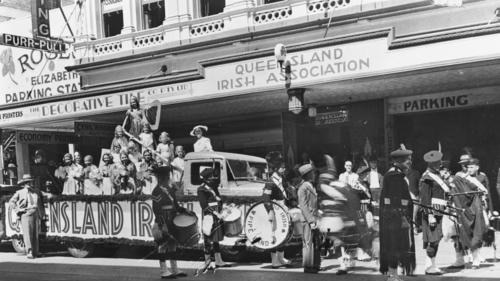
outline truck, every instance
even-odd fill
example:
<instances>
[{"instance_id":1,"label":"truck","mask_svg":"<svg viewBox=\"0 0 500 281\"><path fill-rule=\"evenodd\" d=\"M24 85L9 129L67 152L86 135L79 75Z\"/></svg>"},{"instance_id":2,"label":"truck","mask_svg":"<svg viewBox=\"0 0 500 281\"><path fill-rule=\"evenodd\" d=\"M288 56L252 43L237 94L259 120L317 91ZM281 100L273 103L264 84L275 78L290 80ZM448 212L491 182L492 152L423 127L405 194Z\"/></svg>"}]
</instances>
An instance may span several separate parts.
<instances>
[{"instance_id":1,"label":"truck","mask_svg":"<svg viewBox=\"0 0 500 281\"><path fill-rule=\"evenodd\" d=\"M152 197L148 195L117 194L105 196L87 195L62 195L52 196L44 200L46 216L42 223L40 237L41 241L55 241L64 243L72 256L82 258L90 256L97 245L103 244L126 245L138 245L155 246L152 231L154 220L154 214L152 208ZM220 177L220 184L219 191L225 205L231 205L239 209L242 214L240 218L242 226L249 207L260 201L266 178L267 166L265 159L258 157L240 154L221 152L192 152L185 156L185 166L180 187L177 191L177 196L179 204L198 217L198 232L201 232L201 217L202 211L197 199L197 189L202 184L200 174L202 170L209 167L214 168ZM24 244L22 238L22 233L14 211L7 203L12 194L1 196L1 220L0 238L4 239L10 239L14 248L17 252L24 252ZM249 244L243 232L235 237L226 237L220 243L224 255L237 260L243 256L248 251L256 251L260 249ZM199 241L187 248L202 249L203 242L201 234ZM298 239L291 239L290 246ZM11 192L17 189L10 187Z\"/></svg>"}]
</instances>

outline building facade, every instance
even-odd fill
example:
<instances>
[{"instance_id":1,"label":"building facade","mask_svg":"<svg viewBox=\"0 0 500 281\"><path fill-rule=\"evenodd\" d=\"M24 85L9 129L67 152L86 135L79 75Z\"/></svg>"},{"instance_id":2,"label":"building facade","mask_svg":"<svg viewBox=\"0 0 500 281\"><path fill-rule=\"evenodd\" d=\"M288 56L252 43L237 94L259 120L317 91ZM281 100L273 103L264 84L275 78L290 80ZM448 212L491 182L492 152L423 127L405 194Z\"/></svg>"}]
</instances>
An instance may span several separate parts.
<instances>
[{"instance_id":1,"label":"building facade","mask_svg":"<svg viewBox=\"0 0 500 281\"><path fill-rule=\"evenodd\" d=\"M449 1L398 0L287 0L277 1L255 0L161 0L86 0L79 9L83 19L74 48L75 59L66 69L80 76L81 90L23 102L0 105L0 127L5 131L64 129L72 138L77 149L98 158L103 146L109 147L112 135L108 128L122 123L131 96L138 96L143 107L158 99L162 106L160 130L169 132L177 144L183 144L191 151L193 141L188 133L194 125L204 124L216 150L245 153L260 156L271 150L282 150L290 165L306 161L306 154L323 152L333 154L340 170L344 160L353 160L360 166L362 157L375 156L384 162L389 151L403 143L415 152L415 166L420 170L426 168L421 156L440 144L447 159L455 163L464 147L469 147L482 161L482 170L488 174L492 185L496 185L500 159L499 134L491 127L500 116L500 86L497 78L500 71L500 19L497 15L500 5L494 0ZM274 52L277 43L285 45L287 52L283 65L277 62Z\"/></svg>"}]
</instances>

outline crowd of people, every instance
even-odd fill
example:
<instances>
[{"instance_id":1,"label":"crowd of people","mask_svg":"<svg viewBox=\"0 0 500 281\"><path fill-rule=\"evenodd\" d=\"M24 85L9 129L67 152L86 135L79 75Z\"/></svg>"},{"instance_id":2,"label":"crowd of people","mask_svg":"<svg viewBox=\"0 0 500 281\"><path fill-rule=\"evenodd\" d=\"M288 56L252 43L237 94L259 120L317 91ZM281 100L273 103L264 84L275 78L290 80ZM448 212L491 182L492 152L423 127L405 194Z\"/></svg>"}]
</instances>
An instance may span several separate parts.
<instances>
[{"instance_id":1,"label":"crowd of people","mask_svg":"<svg viewBox=\"0 0 500 281\"><path fill-rule=\"evenodd\" d=\"M111 143L111 150L102 154L100 163L96 164L92 155L87 155L82 159L81 154L77 151L72 154L66 153L62 160L62 164L52 171L46 163L44 150L36 150L33 164L31 168L31 172L35 179L35 186L44 192L52 194L74 195L78 194L91 195L138 194L151 195L154 187L157 183L157 177L151 172L159 167L169 167L172 181L175 185L180 185L184 167L184 159L186 152L183 146L179 145L174 147L173 141L167 132L162 132L159 136L159 144L154 141L148 122L143 122L143 131L137 139L131 134L129 138L121 125L116 126L115 135ZM212 151L210 139L203 135L209 129L205 126L196 126L190 134L198 138L194 145L194 151Z\"/></svg>"},{"instance_id":2,"label":"crowd of people","mask_svg":"<svg viewBox=\"0 0 500 281\"><path fill-rule=\"evenodd\" d=\"M379 259L380 272L389 275L389 281L401 281L400 273L412 276L416 267L415 244L415 233L421 232L425 254L425 274L434 275L445 274L436 265L436 258L441 240L453 240L457 258L449 268L458 269L465 268L466 259L469 255L473 268L479 268L482 260L480 249L495 239L488 235L490 218L497 215L493 208L487 176L480 171L480 161L469 154L461 155L459 162L463 169L452 176L448 162L443 160L442 151L430 151L422 156L428 167L422 175L411 168L413 152L403 146L390 154L391 166L382 176L376 157L367 158L355 173L352 161L344 161L344 173L338 173L332 157L325 154L303 159L302 164L287 169L281 152L271 152L266 156L268 173L262 196L270 227L275 231L277 220L274 203L286 210L299 210L293 225L301 230L303 243L302 260L305 273L318 273L321 269L321 250L326 249L325 254L340 248L339 268L336 274L346 274L355 267L355 260ZM185 152L183 146L174 147L168 133L162 132L156 145L148 122L144 121L144 111L139 110L138 99L133 99L123 125L116 127L110 153L104 153L99 167L95 165L91 155L83 157L78 152L64 155L63 164L54 171L53 176L43 166L44 152L39 150L35 153L34 178L26 174L19 183L23 187L9 200L19 216L29 257L33 258L38 254L37 225L44 212L40 191L58 193L51 183L53 179L62 182L62 195L82 194L87 195L142 194L153 195L153 211L155 215L153 235L158 247L161 277L168 278L186 276L185 272L180 271L175 260L170 260L170 270L166 264L167 254L174 254L179 244L173 221L177 214L187 212L178 204L175 191L182 180ZM205 263L196 274L229 266L222 259L219 242L225 239L222 210L224 202L219 192L220 172L212 168L207 168L199 172L202 182L197 193L202 212L202 217ZM205 135L208 127L199 125L194 127L190 134L197 139L194 145L194 152L212 151L210 140ZM292 263L284 254L285 242L270 250L272 268L288 267ZM378 237L380 244L375 243Z\"/></svg>"}]
</instances>

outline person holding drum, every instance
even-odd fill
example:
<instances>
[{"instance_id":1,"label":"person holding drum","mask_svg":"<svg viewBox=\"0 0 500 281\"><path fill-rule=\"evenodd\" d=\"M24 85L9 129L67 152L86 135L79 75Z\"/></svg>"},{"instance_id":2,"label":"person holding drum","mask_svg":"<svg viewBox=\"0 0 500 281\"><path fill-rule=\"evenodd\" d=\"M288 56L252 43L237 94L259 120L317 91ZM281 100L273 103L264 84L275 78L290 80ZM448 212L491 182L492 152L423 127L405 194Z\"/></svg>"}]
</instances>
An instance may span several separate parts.
<instances>
[{"instance_id":1,"label":"person holding drum","mask_svg":"<svg viewBox=\"0 0 500 281\"><path fill-rule=\"evenodd\" d=\"M283 182L283 176L285 172L285 167L282 155L277 150L266 154L266 160L268 165L269 173L271 176L269 181L265 184L263 192L263 202L268 214L268 219L273 230L273 232L276 228L276 215L271 202L274 202L287 209L285 201L289 199ZM272 268L275 269L285 266L290 266L292 262L284 257L284 248L278 247L271 252Z\"/></svg>"},{"instance_id":2,"label":"person holding drum","mask_svg":"<svg viewBox=\"0 0 500 281\"><path fill-rule=\"evenodd\" d=\"M197 271L197 276L201 272L205 273L208 270L214 270L219 267L230 267L230 265L225 263L222 259L221 255L219 242L224 239L224 230L222 218L222 200L219 193L218 188L220 181L213 168L206 168L200 173L203 183L197 190L198 198L202 212L203 217L202 224L204 243L205 265ZM215 260L215 267L212 263L212 256Z\"/></svg>"},{"instance_id":3,"label":"person holding drum","mask_svg":"<svg viewBox=\"0 0 500 281\"><path fill-rule=\"evenodd\" d=\"M314 167L310 164L306 164L299 167L299 172L303 180L299 186L298 193L298 199L299 207L302 212L303 218L303 265L305 273L319 273L321 264L320 252L319 233L317 229L317 225L316 218L318 210L318 201L317 203L318 196L315 188L316 174Z\"/></svg>"},{"instance_id":4,"label":"person holding drum","mask_svg":"<svg viewBox=\"0 0 500 281\"><path fill-rule=\"evenodd\" d=\"M176 196L174 187L168 184L170 172L167 167L154 167L153 173L158 179L158 183L152 192L153 200L153 212L155 216L155 223L153 227L153 235L158 248L161 278L168 278L185 277L187 274L179 270L175 259L170 259L170 271L166 265L167 253L175 253L178 243L174 236L175 227L173 221L177 214L187 212L184 208L179 205Z\"/></svg>"},{"instance_id":5,"label":"person holding drum","mask_svg":"<svg viewBox=\"0 0 500 281\"><path fill-rule=\"evenodd\" d=\"M412 275L416 265L414 237L412 221L413 211L413 204L408 185L408 180L405 175L405 171L409 169L411 162L412 151L407 149L402 145L400 149L393 151L390 155L393 162L392 166L385 175L380 197L380 272L384 274L389 274L388 281L398 281L402 280L398 273L398 266L402 267L404 275Z\"/></svg>"}]
</instances>

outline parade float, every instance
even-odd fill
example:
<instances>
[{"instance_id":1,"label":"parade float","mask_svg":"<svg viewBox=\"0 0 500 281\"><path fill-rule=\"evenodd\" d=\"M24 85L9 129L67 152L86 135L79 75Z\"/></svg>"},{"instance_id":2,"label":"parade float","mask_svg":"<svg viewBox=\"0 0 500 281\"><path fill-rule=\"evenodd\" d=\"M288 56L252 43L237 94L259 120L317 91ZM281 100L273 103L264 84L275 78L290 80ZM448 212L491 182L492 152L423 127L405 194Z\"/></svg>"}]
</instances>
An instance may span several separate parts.
<instances>
[{"instance_id":1,"label":"parade float","mask_svg":"<svg viewBox=\"0 0 500 281\"><path fill-rule=\"evenodd\" d=\"M254 233L266 230L265 221L260 220L255 212L249 215L247 211L261 200L267 164L265 159L247 155L219 152L191 152L185 156L185 168L177 197L180 203L187 211L177 216L173 223L177 226L176 237L184 249L202 249L202 212L196 195L197 189L201 184L200 171L207 167L215 168L219 175L221 184L219 190L225 204L225 214L224 223L226 237L221 243L224 253L238 259L247 251L268 249L279 244L295 244L293 226L286 212L277 229L279 240L270 243L271 238L261 237L248 239L243 230L249 230ZM60 242L66 245L70 254L81 258L91 255L96 246L104 244L153 246L155 244L153 236L154 215L152 205L154 198L150 195L117 194L113 195L83 195L59 195L46 198L45 203L46 216L42 219L40 241ZM8 203L8 201L16 187L4 187L10 194L4 194L1 199L2 207L2 239L10 239L15 250L19 252L25 252L21 229L15 211Z\"/></svg>"}]
</instances>

